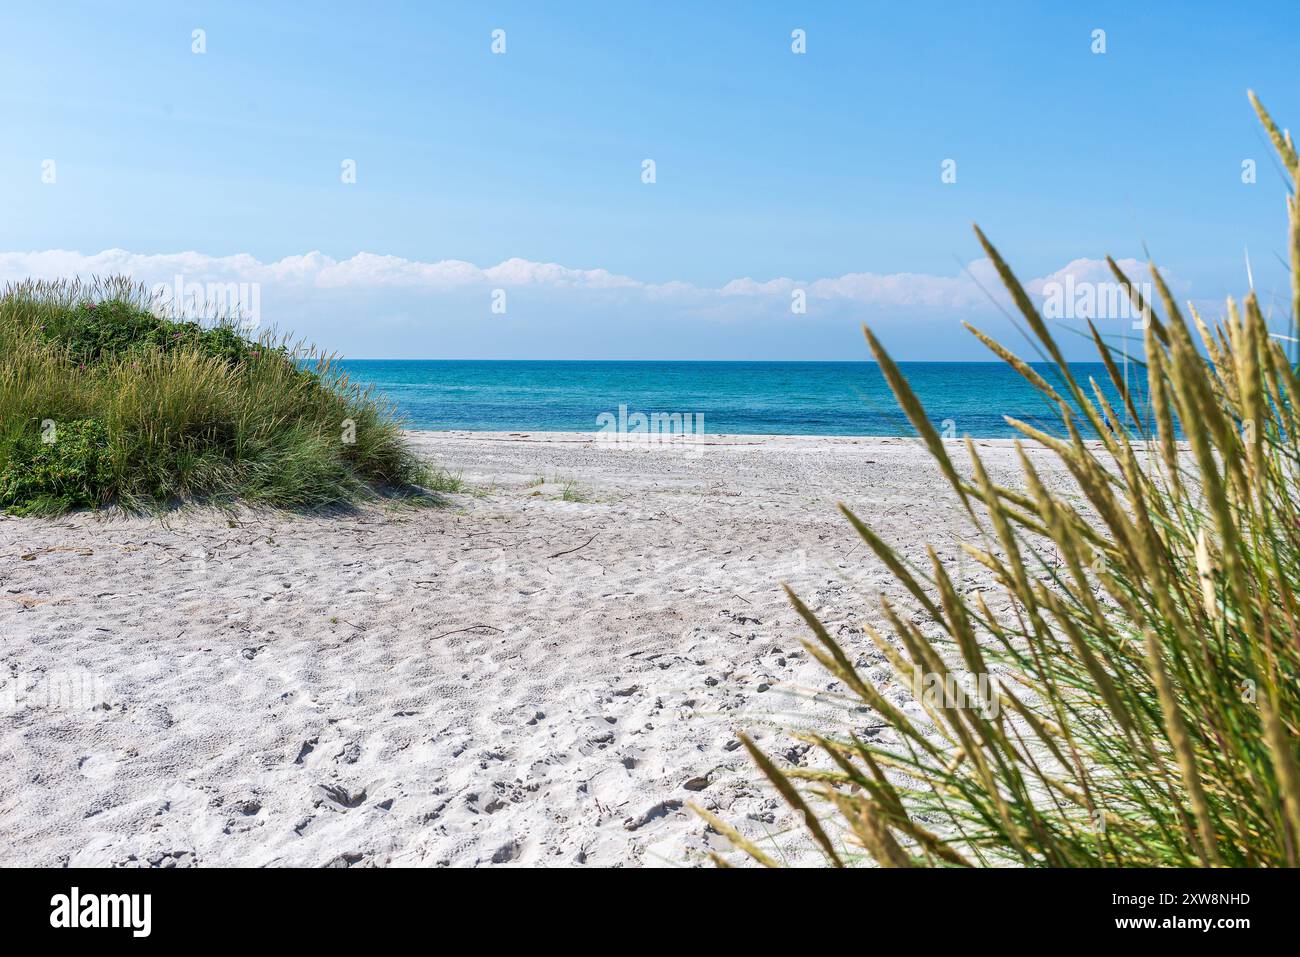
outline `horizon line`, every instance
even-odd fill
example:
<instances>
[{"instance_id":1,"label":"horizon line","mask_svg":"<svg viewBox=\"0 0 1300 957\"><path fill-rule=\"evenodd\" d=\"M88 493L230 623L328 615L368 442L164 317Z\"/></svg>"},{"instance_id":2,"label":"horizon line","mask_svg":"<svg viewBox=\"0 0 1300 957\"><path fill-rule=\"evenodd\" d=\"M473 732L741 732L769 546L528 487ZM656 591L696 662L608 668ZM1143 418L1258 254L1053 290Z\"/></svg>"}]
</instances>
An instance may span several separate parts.
<instances>
[{"instance_id":1,"label":"horizon line","mask_svg":"<svg viewBox=\"0 0 1300 957\"><path fill-rule=\"evenodd\" d=\"M857 359L676 359L644 358L630 359L608 358L593 359L585 358L565 359L545 358L439 357L372 357L336 356L337 361L370 362L528 362L585 363L619 362L624 363L760 363L783 364L849 364L860 363L878 365L877 361L869 358ZM894 359L897 364L970 364L1009 365L1001 359ZM1100 359L1090 360L1071 360L1066 364L1103 364ZM1029 365L1055 365L1055 361L1026 360Z\"/></svg>"}]
</instances>

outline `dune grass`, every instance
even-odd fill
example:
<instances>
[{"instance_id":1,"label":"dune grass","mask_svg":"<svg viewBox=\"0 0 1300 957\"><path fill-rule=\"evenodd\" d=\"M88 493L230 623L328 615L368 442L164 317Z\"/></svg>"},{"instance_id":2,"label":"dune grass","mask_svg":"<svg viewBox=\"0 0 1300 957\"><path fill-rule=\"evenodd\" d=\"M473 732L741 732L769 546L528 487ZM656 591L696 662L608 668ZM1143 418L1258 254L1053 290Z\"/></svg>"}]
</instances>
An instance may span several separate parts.
<instances>
[{"instance_id":1,"label":"dune grass","mask_svg":"<svg viewBox=\"0 0 1300 957\"><path fill-rule=\"evenodd\" d=\"M1155 268L1150 272L1163 310L1145 323L1145 400L1127 389L1096 329L1094 338L1122 402L1114 409L1097 383L1076 381L1051 334L1005 261L977 229L978 236L1038 343L1058 367L1064 387L1055 389L1004 349L1004 356L1060 412L1057 436L1009 419L1026 438L1051 449L1069 471L1070 489L1050 491L1019 445L1023 489L994 485L969 439L966 466L955 463L899 370L869 331L869 343L896 397L958 497L957 507L980 531L965 551L993 573L1011 608L996 615L979 592L966 593L931 549L928 569L915 568L846 507L840 510L915 601L913 610L880 604L889 637L869 625L865 630L927 717L910 717L862 671L796 595L789 596L814 636L804 644L820 663L887 725L887 733L868 741L836 734L803 735L824 754L828 770L780 769L746 737L752 758L803 818L810 835L833 865L870 859L882 865L1293 866L1300 862L1300 596L1300 381L1278 338L1271 336L1253 291L1212 331L1194 312L1185 318ZM1292 320L1300 314L1300 214L1294 193L1288 198ZM1300 186L1296 150L1251 96L1291 179ZM699 812L763 864L773 859L710 813ZM1112 261L1117 280L1137 292Z\"/></svg>"},{"instance_id":2,"label":"dune grass","mask_svg":"<svg viewBox=\"0 0 1300 957\"><path fill-rule=\"evenodd\" d=\"M147 292L122 278L92 282L28 282L8 287L0 297L0 507L17 514L56 514L71 508L116 504L132 510L151 510L192 502L309 508L348 504L381 494L420 495L419 485L446 487L448 479L425 468L408 449L392 407L349 380L328 356L267 333L252 341L230 323L201 324L155 316Z\"/></svg>"}]
</instances>

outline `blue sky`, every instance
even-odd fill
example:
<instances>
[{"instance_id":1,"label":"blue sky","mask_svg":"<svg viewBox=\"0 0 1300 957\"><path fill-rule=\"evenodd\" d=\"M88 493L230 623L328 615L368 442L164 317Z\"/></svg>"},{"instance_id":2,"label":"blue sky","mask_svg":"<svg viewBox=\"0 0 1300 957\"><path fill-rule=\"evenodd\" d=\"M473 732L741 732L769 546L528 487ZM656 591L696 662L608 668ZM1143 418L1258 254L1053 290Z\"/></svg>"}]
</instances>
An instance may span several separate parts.
<instances>
[{"instance_id":1,"label":"blue sky","mask_svg":"<svg viewBox=\"0 0 1300 957\"><path fill-rule=\"evenodd\" d=\"M382 4L32 4L0 13L0 84L7 146L0 156L0 277L127 269L141 278L258 282L262 317L354 356L439 357L838 359L865 354L857 324L869 321L902 359L984 358L957 324L967 318L1006 335L1005 322L962 271L984 280L969 223L978 221L1027 280L1094 272L1100 256L1145 260L1144 241L1184 297L1207 303L1244 291L1247 248L1262 296L1283 292L1284 186L1244 95L1253 87L1283 124L1300 116L1300 4L1039 3ZM790 312L793 290L808 290L807 313ZM1258 183L1241 183L1242 160L1256 160ZM806 30L807 53L791 52L793 29ZM491 53L492 30L505 30L506 54ZM940 182L943 160L956 160L956 183ZM1092 53L1092 30L1105 29L1106 53ZM356 160L356 183L341 182L343 160ZM206 31L206 53L192 53L192 30ZM642 160L655 160L656 182L642 183ZM489 310L495 289L505 290L505 314ZM42 182L43 161L53 159L56 182Z\"/></svg>"}]
</instances>

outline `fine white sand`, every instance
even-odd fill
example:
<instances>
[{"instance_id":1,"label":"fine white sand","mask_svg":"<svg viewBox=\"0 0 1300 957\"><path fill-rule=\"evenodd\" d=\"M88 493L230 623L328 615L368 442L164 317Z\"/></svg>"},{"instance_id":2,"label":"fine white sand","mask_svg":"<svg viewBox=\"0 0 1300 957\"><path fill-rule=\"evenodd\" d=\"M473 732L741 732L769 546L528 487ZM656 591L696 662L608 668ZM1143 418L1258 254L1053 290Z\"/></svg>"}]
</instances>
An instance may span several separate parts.
<instances>
[{"instance_id":1,"label":"fine white sand","mask_svg":"<svg viewBox=\"0 0 1300 957\"><path fill-rule=\"evenodd\" d=\"M780 762L803 763L808 755L783 729L806 724L876 734L874 717L829 699L839 687L799 647L805 631L778 586L788 581L867 669L881 662L859 624L880 619L874 595L899 591L834 507L840 499L918 562L928 540L955 569L964 526L939 471L914 440L733 436L685 448L610 448L581 433L412 433L421 451L462 475L474 488L439 509L368 508L340 516L188 510L162 518L75 514L54 521L0 517L0 865L690 865L728 846L685 806L698 801L793 863L820 860L738 747L733 731L747 728ZM995 481L1012 482L1018 471L1008 442L980 441ZM965 587L988 586L982 570L965 560ZM1050 479L1055 459L1034 450Z\"/></svg>"}]
</instances>

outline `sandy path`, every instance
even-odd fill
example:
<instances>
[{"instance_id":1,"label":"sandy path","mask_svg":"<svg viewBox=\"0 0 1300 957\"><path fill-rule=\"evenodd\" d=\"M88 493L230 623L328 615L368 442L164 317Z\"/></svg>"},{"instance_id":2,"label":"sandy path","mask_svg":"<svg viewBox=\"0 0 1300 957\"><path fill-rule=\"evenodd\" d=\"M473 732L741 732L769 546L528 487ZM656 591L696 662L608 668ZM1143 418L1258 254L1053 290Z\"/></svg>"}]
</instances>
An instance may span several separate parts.
<instances>
[{"instance_id":1,"label":"sandy path","mask_svg":"<svg viewBox=\"0 0 1300 957\"><path fill-rule=\"evenodd\" d=\"M731 437L684 450L613 450L578 434L413 433L423 450L465 476L477 489L436 510L369 509L345 517L182 513L166 519L77 516L51 521L0 519L0 865L471 865L488 863L634 865L694 863L722 843L683 807L695 799L755 836L769 834L794 861L814 859L803 840L785 833L792 819L738 751L733 728L752 728L783 759L803 759L768 722L834 721L871 734L871 716L811 701L808 694L836 688L798 647L802 630L777 585L788 580L868 665L877 660L855 628L889 579L833 509L840 497L918 560L928 539L952 559L955 513L937 471L915 444L904 440ZM981 441L997 480L1013 475L1009 447Z\"/></svg>"}]
</instances>

